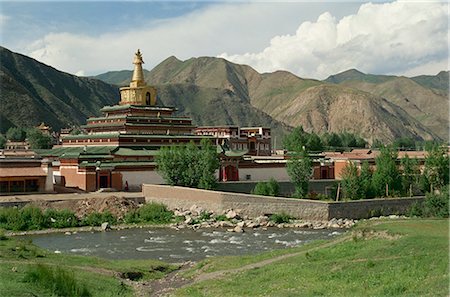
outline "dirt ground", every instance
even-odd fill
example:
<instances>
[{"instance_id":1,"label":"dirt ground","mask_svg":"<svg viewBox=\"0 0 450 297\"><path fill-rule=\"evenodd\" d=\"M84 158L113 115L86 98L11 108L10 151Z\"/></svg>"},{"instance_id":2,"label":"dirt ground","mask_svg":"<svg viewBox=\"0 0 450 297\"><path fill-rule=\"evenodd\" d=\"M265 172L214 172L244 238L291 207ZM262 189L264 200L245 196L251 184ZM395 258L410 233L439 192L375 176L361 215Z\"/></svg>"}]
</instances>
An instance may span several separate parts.
<instances>
[{"instance_id":1,"label":"dirt ground","mask_svg":"<svg viewBox=\"0 0 450 297\"><path fill-rule=\"evenodd\" d=\"M50 208L61 210L62 209L67 209L75 212L76 216L81 218L93 212L103 212L108 211L116 217L120 219L128 212L139 207L139 205L136 201L142 197L142 193L116 192L111 193L97 193L75 194L53 194L31 195L26 195L6 196L0 197L0 202L28 202L31 204L44 210Z\"/></svg>"}]
</instances>

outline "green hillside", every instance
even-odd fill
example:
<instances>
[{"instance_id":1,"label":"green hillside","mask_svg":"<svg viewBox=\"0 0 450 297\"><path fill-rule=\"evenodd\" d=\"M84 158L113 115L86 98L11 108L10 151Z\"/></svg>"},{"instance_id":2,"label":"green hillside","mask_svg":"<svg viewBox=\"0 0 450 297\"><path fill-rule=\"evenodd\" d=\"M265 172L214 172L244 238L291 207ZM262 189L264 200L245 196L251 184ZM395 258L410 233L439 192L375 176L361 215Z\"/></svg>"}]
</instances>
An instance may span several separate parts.
<instances>
[{"instance_id":1,"label":"green hillside","mask_svg":"<svg viewBox=\"0 0 450 297\"><path fill-rule=\"evenodd\" d=\"M361 135L370 141L379 138L390 142L397 137L411 137L417 139L441 139L431 128L425 126L393 101L379 95L352 88L309 79L303 79L285 71L279 71L272 73L260 74L249 66L235 64L220 58L202 57L181 61L174 57L170 57L151 70L146 78L148 83L157 85L178 84L196 85L199 89L212 88L219 90L243 103L247 103L288 126L294 126L303 125L306 130L320 133L350 131ZM367 81L387 82L395 77L387 76L366 75L355 70L347 71L344 77L340 75L335 77L336 81L345 81L350 78L355 79L363 78ZM436 126L429 127L437 129Z\"/></svg>"},{"instance_id":2,"label":"green hillside","mask_svg":"<svg viewBox=\"0 0 450 297\"><path fill-rule=\"evenodd\" d=\"M34 126L44 122L55 130L72 125L79 125L85 123L87 116L99 115L99 110L102 106L114 104L118 101L118 89L99 80L79 77L62 72L21 54L14 53L0 46L0 55L1 65L0 69L1 95L0 114L1 132L5 131L11 126Z\"/></svg>"}]
</instances>

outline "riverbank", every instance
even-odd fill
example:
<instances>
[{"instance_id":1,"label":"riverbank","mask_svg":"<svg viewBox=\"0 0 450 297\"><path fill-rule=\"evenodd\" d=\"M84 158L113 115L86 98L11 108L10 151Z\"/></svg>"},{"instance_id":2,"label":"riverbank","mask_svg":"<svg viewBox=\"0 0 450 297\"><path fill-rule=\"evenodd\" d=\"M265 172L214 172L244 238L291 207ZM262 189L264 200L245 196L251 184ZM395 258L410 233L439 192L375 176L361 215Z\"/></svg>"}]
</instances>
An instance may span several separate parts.
<instances>
[{"instance_id":1,"label":"riverbank","mask_svg":"<svg viewBox=\"0 0 450 297\"><path fill-rule=\"evenodd\" d=\"M329 242L317 242L297 248L265 254L241 257L218 257L202 261L183 275L190 278L190 284L174 292L171 296L292 296L298 294L308 296L449 296L449 219L432 220L428 219L384 220L366 220L359 223L352 231Z\"/></svg>"}]
</instances>

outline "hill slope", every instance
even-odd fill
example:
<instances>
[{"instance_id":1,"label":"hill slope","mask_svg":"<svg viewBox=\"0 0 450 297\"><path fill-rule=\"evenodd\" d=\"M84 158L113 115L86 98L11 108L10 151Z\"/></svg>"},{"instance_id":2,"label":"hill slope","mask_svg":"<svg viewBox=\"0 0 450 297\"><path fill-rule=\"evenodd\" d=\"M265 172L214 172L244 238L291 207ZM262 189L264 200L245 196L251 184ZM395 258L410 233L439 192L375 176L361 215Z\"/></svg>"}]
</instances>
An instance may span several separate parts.
<instances>
[{"instance_id":1,"label":"hill slope","mask_svg":"<svg viewBox=\"0 0 450 297\"><path fill-rule=\"evenodd\" d=\"M214 90L224 106L230 106L237 104L254 107L289 126L303 125L306 130L320 133L331 132L350 131L364 136L367 140L371 141L377 138L387 141L391 141L397 137L405 136L420 139L430 139L439 137L394 103L383 98L379 95L335 84L309 79L303 79L285 71L261 74L248 66L235 64L220 58L202 57L181 61L174 57L169 57L145 75L148 83L164 89L165 86L185 86L181 93L192 102L188 103L179 102L195 114L210 115L209 109L202 109L209 104L213 108L214 96L201 99L196 98L189 90L195 89L197 94L207 94L206 90ZM332 82L342 83L350 79L359 79L364 78L369 82L374 81L378 83L391 81L391 76L368 76L356 70L347 71L346 76L338 75ZM107 82L123 84L124 76L116 77L116 73L109 73ZM205 105L197 105L193 102L200 101ZM161 100L166 103L166 99L163 93ZM228 94L225 97L219 94Z\"/></svg>"},{"instance_id":2,"label":"hill slope","mask_svg":"<svg viewBox=\"0 0 450 297\"><path fill-rule=\"evenodd\" d=\"M87 116L99 115L99 110L102 106L114 104L118 101L118 92L117 88L99 80L79 77L62 72L21 54L14 53L0 46L0 58L1 62L0 75L1 97L0 111L1 131L3 132L11 126L35 126L41 122L45 122L56 130L74 124L78 125L85 123Z\"/></svg>"},{"instance_id":3,"label":"hill slope","mask_svg":"<svg viewBox=\"0 0 450 297\"><path fill-rule=\"evenodd\" d=\"M403 109L410 115L443 139L448 139L449 123L448 72L441 71L437 76L420 76L411 78L391 76L363 74L357 75L349 75L349 71L328 77L327 81L331 81L347 87L364 91L385 99L395 104Z\"/></svg>"}]
</instances>

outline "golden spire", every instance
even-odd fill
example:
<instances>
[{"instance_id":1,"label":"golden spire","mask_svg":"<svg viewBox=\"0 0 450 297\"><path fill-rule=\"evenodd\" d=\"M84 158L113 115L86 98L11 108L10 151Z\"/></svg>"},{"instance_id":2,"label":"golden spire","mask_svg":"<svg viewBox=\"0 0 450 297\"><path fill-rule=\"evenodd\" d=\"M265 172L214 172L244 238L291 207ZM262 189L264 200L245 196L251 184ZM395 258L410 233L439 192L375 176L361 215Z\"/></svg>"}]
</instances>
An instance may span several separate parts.
<instances>
[{"instance_id":1,"label":"golden spire","mask_svg":"<svg viewBox=\"0 0 450 297\"><path fill-rule=\"evenodd\" d=\"M139 48L135 54L135 55L133 63L135 65L133 74L131 82L134 83L135 86L141 86L145 85L143 72L142 65L144 62L142 58L142 55Z\"/></svg>"}]
</instances>

